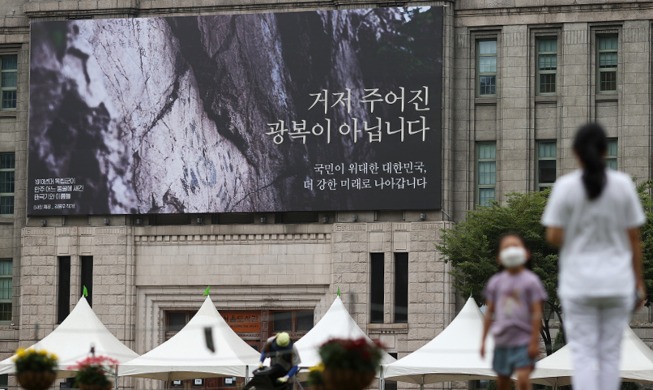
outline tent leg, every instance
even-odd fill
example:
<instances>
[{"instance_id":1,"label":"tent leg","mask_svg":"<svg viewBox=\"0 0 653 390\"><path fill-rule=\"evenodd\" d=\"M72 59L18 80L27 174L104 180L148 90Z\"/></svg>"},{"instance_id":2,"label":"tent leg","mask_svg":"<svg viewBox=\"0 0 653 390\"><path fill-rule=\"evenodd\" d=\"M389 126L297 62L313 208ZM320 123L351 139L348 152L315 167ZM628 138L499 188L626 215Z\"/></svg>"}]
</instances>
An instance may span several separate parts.
<instances>
[{"instance_id":1,"label":"tent leg","mask_svg":"<svg viewBox=\"0 0 653 390\"><path fill-rule=\"evenodd\" d=\"M247 383L248 382L250 378L249 377L249 367L247 364L245 372L245 383Z\"/></svg>"},{"instance_id":2,"label":"tent leg","mask_svg":"<svg viewBox=\"0 0 653 390\"><path fill-rule=\"evenodd\" d=\"M116 366L115 372L114 389L117 390L118 390L118 367Z\"/></svg>"},{"instance_id":3,"label":"tent leg","mask_svg":"<svg viewBox=\"0 0 653 390\"><path fill-rule=\"evenodd\" d=\"M420 390L424 390L424 385L422 382L420 385Z\"/></svg>"},{"instance_id":4,"label":"tent leg","mask_svg":"<svg viewBox=\"0 0 653 390\"><path fill-rule=\"evenodd\" d=\"M379 386L379 390L385 390L385 382L383 368L382 366L380 371Z\"/></svg>"}]
</instances>

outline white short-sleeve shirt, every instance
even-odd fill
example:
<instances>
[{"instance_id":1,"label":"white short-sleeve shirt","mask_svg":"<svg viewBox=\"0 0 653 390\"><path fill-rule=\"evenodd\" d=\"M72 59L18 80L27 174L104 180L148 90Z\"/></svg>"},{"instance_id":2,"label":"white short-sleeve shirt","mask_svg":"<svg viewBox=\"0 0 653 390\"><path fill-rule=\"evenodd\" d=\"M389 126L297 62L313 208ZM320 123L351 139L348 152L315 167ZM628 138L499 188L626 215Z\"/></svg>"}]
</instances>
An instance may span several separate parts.
<instances>
[{"instance_id":1,"label":"white short-sleeve shirt","mask_svg":"<svg viewBox=\"0 0 653 390\"><path fill-rule=\"evenodd\" d=\"M582 171L578 170L561 177L555 183L542 218L542 224L548 227L557 227L565 230L559 261L559 296L563 298L592 297L633 296L635 289L634 271L632 265L632 251L626 229L642 226L646 219L633 180L626 174L608 169L606 185L598 198L589 201L582 180Z\"/></svg>"}]
</instances>

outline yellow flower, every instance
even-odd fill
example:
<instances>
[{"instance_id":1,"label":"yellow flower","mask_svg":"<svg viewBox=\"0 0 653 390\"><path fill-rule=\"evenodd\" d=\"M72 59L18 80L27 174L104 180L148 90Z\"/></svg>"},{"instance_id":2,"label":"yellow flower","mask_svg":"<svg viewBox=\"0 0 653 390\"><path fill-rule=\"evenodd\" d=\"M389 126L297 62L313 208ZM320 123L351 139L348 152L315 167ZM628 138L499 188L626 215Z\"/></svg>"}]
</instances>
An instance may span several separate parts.
<instances>
[{"instance_id":1,"label":"yellow flower","mask_svg":"<svg viewBox=\"0 0 653 390\"><path fill-rule=\"evenodd\" d=\"M310 367L309 370L311 372L323 372L325 368L324 364L322 362L317 365Z\"/></svg>"},{"instance_id":2,"label":"yellow flower","mask_svg":"<svg viewBox=\"0 0 653 390\"><path fill-rule=\"evenodd\" d=\"M43 350L39 350L37 353L40 355L45 356L47 356L48 352L47 354L47 351Z\"/></svg>"},{"instance_id":3,"label":"yellow flower","mask_svg":"<svg viewBox=\"0 0 653 390\"><path fill-rule=\"evenodd\" d=\"M26 354L26 350L23 348L18 348L16 352L17 358L23 358Z\"/></svg>"},{"instance_id":4,"label":"yellow flower","mask_svg":"<svg viewBox=\"0 0 653 390\"><path fill-rule=\"evenodd\" d=\"M58 361L58 356L56 354L52 353L50 353L49 356L49 358L55 361Z\"/></svg>"}]
</instances>

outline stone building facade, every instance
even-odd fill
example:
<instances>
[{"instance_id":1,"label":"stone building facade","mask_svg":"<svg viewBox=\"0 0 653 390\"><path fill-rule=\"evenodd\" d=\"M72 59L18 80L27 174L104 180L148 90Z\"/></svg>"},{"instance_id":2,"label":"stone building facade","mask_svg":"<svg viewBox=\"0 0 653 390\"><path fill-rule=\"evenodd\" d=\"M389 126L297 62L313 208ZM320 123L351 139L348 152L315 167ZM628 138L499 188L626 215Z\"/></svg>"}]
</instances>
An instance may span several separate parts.
<instances>
[{"instance_id":1,"label":"stone building facade","mask_svg":"<svg viewBox=\"0 0 653 390\"><path fill-rule=\"evenodd\" d=\"M490 200L503 200L508 193L539 190L576 166L569 146L578 124L595 119L605 124L611 137L610 164L642 180L651 179L651 37L653 33L653 1L597 0L470 0L406 3L440 5L444 8L444 62L442 118L443 142L443 202L441 211L372 211L292 214L255 214L239 216L191 215L175 217L150 216L26 217L30 21L118 17L137 17L401 5L405 2L334 1L262 2L191 0L5 0L0 3L0 58L7 59L1 71L16 72L15 105L8 100L0 111L0 171L12 171L12 189L3 195L13 199L13 207L0 210L0 260L4 261L9 292L0 303L0 354L8 357L17 346L26 346L50 332L61 318L60 305L75 306L91 263L93 308L103 322L124 342L141 354L161 343L177 328L181 313L191 313L201 305L203 288L212 285L212 295L220 311L254 313L261 326L245 338L255 346L275 331L275 318L299 336L310 326L297 319L307 312L317 321L339 291L356 322L373 337L379 337L400 357L413 351L438 334L455 315L458 300L451 287L446 264L435 248L442 229L464 218L465 212ZM408 253L408 321L396 321L395 269L399 256ZM381 254L383 281L381 318L371 322L371 254ZM61 279L61 260L69 262L69 276ZM645 326L639 334L650 340L653 335ZM0 90L14 91L8 82ZM137 386L159 386L148 382Z\"/></svg>"}]
</instances>

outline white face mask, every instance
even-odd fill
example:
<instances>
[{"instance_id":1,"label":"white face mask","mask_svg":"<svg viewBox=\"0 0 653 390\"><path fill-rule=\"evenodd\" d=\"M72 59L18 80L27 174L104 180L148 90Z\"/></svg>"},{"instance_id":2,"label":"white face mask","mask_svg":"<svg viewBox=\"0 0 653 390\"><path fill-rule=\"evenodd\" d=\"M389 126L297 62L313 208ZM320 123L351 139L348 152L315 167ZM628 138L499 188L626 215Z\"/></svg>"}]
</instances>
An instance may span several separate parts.
<instances>
[{"instance_id":1,"label":"white face mask","mask_svg":"<svg viewBox=\"0 0 653 390\"><path fill-rule=\"evenodd\" d=\"M522 265L526 262L527 258L527 253L524 247L509 247L502 250L499 255L499 259L501 263L504 267L509 268L517 267Z\"/></svg>"}]
</instances>

